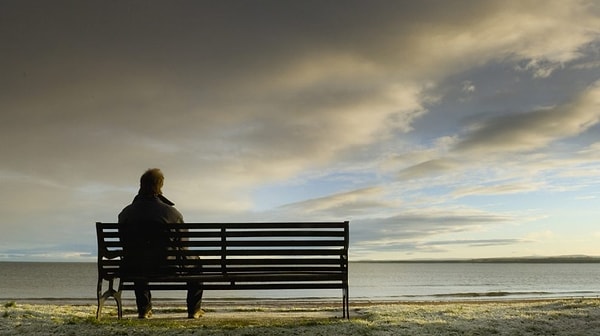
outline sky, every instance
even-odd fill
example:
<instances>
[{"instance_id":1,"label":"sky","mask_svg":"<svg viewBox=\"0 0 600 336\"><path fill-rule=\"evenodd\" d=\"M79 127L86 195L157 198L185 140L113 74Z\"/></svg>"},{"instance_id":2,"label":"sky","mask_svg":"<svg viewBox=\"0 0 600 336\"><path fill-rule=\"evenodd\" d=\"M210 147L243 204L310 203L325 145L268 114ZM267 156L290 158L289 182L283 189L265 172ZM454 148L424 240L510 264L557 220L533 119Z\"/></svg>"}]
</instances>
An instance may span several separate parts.
<instances>
[{"instance_id":1,"label":"sky","mask_svg":"<svg viewBox=\"0 0 600 336\"><path fill-rule=\"evenodd\" d=\"M187 222L272 221L350 221L350 260L437 259L600 254L600 2L583 0L395 1L312 0L302 1L63 1L1 0L0 15L0 261L94 261L96 253L95 221L112 222L137 193L140 175L148 168L160 168L165 174L164 194L175 203Z\"/></svg>"}]
</instances>

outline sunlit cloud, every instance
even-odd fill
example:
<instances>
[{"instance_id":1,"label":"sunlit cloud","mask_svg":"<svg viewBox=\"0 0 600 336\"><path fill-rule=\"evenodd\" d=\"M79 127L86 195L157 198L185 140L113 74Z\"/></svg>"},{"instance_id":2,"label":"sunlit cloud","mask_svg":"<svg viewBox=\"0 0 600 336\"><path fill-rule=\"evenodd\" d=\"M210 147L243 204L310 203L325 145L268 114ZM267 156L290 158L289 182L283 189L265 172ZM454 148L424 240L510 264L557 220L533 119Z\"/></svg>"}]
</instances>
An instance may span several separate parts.
<instances>
[{"instance_id":1,"label":"sunlit cloud","mask_svg":"<svg viewBox=\"0 0 600 336\"><path fill-rule=\"evenodd\" d=\"M597 82L572 103L560 106L544 108L529 112L511 114L487 120L477 124L471 125L468 135L457 145L457 150L462 151L486 152L505 151L514 152L535 150L548 145L555 141L578 135L600 122L600 87Z\"/></svg>"}]
</instances>

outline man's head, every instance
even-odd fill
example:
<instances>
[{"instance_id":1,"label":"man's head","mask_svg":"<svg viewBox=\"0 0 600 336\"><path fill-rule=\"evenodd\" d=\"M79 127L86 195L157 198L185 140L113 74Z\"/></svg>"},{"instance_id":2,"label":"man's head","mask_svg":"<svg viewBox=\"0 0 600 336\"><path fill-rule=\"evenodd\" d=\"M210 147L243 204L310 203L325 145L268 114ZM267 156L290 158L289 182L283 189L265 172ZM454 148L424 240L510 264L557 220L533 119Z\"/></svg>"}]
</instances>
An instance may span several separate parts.
<instances>
[{"instance_id":1,"label":"man's head","mask_svg":"<svg viewBox=\"0 0 600 336\"><path fill-rule=\"evenodd\" d=\"M161 171L161 170L157 168L152 168L154 169L149 169L141 176L140 181L140 185L139 194L148 195L158 195L162 194L162 188L164 180L164 176Z\"/></svg>"}]
</instances>

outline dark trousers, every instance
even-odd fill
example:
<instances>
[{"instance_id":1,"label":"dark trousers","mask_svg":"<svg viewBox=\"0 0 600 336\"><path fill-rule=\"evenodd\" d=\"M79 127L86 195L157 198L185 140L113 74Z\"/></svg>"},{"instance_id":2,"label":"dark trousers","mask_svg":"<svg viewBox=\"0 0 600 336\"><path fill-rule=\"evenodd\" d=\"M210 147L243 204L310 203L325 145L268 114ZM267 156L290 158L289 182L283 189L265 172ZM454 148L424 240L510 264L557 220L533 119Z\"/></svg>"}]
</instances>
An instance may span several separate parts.
<instances>
[{"instance_id":1,"label":"dark trousers","mask_svg":"<svg viewBox=\"0 0 600 336\"><path fill-rule=\"evenodd\" d=\"M134 282L135 289L136 303L139 317L143 316L152 309L151 294L149 287L148 282ZM202 283L192 282L188 282L187 285L187 299L186 297L188 315L192 315L201 309L201 303L203 292L202 287Z\"/></svg>"}]
</instances>

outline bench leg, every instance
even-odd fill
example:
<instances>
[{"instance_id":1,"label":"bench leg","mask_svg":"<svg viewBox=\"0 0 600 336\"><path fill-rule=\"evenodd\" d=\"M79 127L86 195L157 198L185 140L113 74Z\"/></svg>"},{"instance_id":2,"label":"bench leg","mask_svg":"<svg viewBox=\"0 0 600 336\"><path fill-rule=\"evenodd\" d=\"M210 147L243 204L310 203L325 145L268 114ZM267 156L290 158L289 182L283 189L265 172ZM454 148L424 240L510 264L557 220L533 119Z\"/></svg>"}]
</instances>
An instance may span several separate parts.
<instances>
[{"instance_id":1,"label":"bench leg","mask_svg":"<svg viewBox=\"0 0 600 336\"><path fill-rule=\"evenodd\" d=\"M347 284L343 290L343 318L349 319L350 318L349 313L349 290Z\"/></svg>"},{"instance_id":2,"label":"bench leg","mask_svg":"<svg viewBox=\"0 0 600 336\"><path fill-rule=\"evenodd\" d=\"M113 296L115 299L117 306L118 315L118 319L122 319L123 315L123 311L122 304L121 295L122 293L123 283L121 279L119 279L119 284L118 289L113 295Z\"/></svg>"},{"instance_id":3,"label":"bench leg","mask_svg":"<svg viewBox=\"0 0 600 336\"><path fill-rule=\"evenodd\" d=\"M97 286L97 304L96 319L99 320L101 316L101 312L104 304L105 299L103 294L102 293L102 284L103 280L100 276L98 279Z\"/></svg>"},{"instance_id":4,"label":"bench leg","mask_svg":"<svg viewBox=\"0 0 600 336\"><path fill-rule=\"evenodd\" d=\"M99 277L97 285L97 304L96 319L100 320L101 316L102 309L106 300L111 297L115 299L117 307L118 313L118 318L121 319L122 317L122 305L121 300L122 284L123 283L119 282L118 290L114 290L114 279L108 280L109 284L109 288L104 292L102 292L102 287L103 279Z\"/></svg>"}]
</instances>

